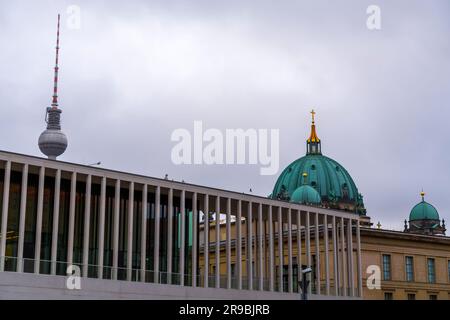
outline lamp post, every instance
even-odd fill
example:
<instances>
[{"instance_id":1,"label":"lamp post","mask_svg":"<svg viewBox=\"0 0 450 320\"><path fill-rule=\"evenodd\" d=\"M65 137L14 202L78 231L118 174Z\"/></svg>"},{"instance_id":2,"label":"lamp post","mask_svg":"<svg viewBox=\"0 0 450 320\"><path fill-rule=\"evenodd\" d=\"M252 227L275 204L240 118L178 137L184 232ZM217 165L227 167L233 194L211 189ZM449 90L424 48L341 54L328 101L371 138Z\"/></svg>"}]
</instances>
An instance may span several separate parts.
<instances>
[{"instance_id":1,"label":"lamp post","mask_svg":"<svg viewBox=\"0 0 450 320\"><path fill-rule=\"evenodd\" d=\"M302 280L298 282L301 288L302 296L302 300L307 300L307 292L310 281L308 280L307 279L307 275L312 272L312 268L310 267L303 268L306 266L302 266L301 275L302 273Z\"/></svg>"}]
</instances>

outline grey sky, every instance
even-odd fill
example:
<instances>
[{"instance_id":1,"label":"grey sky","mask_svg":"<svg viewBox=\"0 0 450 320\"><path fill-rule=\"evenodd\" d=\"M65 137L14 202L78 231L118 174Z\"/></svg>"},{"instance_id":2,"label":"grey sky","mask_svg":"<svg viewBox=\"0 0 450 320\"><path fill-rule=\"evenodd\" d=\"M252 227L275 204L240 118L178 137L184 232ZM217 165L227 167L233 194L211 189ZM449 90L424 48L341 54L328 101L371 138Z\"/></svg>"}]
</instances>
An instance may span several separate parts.
<instances>
[{"instance_id":1,"label":"grey sky","mask_svg":"<svg viewBox=\"0 0 450 320\"><path fill-rule=\"evenodd\" d=\"M318 135L322 140L323 153L338 161L350 172L364 198L369 215L385 227L400 229L412 206L419 201L419 193L422 188L427 192L427 200L436 206L442 217L450 219L450 126L450 3L445 1L313 1L207 1L95 1L0 1L0 98L1 104L0 149L41 156L36 141L44 126L44 112L50 101L52 86L56 16L59 11L62 15L60 74L60 104L64 131L69 138L69 146L61 160L83 163L102 161L103 167L162 177L167 173L170 178L216 187L265 195L270 193L277 176L259 176L259 166L176 166L171 163L171 132L178 128L193 129L193 120L202 120L206 128L280 128L280 171L292 161L305 154L305 140L309 132L310 110L313 106L317 112ZM366 28L366 9L371 3L381 7L382 30L372 32ZM71 30L66 27L67 7L73 3L81 7L81 30Z\"/></svg>"}]
</instances>

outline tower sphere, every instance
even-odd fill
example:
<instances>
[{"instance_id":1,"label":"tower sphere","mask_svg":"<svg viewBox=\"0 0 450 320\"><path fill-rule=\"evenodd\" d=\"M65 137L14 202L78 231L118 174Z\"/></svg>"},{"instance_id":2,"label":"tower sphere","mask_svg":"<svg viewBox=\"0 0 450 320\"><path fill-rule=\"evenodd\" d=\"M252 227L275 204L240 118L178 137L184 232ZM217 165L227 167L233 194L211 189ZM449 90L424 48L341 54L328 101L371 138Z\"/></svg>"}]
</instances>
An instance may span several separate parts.
<instances>
[{"instance_id":1,"label":"tower sphere","mask_svg":"<svg viewBox=\"0 0 450 320\"><path fill-rule=\"evenodd\" d=\"M67 137L61 130L59 123L59 116L62 111L60 109L52 108L47 109L48 115L48 122L47 129L43 131L39 137L38 143L40 151L44 154L50 159L55 160L59 156L64 153L67 147L68 143Z\"/></svg>"}]
</instances>

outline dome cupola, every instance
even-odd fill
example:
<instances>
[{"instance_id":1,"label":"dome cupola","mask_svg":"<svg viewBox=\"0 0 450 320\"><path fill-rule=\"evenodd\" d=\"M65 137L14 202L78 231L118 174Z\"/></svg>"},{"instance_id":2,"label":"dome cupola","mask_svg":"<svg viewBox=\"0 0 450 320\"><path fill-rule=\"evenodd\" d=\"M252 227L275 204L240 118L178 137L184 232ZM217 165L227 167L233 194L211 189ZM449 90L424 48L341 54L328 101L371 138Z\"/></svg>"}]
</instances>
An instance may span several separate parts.
<instances>
[{"instance_id":1,"label":"dome cupola","mask_svg":"<svg viewBox=\"0 0 450 320\"><path fill-rule=\"evenodd\" d=\"M425 193L422 191L421 193L422 201L415 205L412 209L409 216L409 221L420 220L440 220L438 212L435 207L424 200Z\"/></svg>"},{"instance_id":2,"label":"dome cupola","mask_svg":"<svg viewBox=\"0 0 450 320\"><path fill-rule=\"evenodd\" d=\"M410 212L409 217L409 228L406 219L405 222L405 232L421 234L434 235L445 235L445 223L442 219L442 226L440 219L439 214L437 210L434 206L429 203L425 201L425 192L422 191L420 194L422 199L419 203L414 206Z\"/></svg>"},{"instance_id":3,"label":"dome cupola","mask_svg":"<svg viewBox=\"0 0 450 320\"><path fill-rule=\"evenodd\" d=\"M302 204L316 205L320 205L321 203L321 199L320 195L315 188L314 188L307 184L307 172L303 173L304 182L302 186L298 187L292 194L290 198L290 202Z\"/></svg>"}]
</instances>

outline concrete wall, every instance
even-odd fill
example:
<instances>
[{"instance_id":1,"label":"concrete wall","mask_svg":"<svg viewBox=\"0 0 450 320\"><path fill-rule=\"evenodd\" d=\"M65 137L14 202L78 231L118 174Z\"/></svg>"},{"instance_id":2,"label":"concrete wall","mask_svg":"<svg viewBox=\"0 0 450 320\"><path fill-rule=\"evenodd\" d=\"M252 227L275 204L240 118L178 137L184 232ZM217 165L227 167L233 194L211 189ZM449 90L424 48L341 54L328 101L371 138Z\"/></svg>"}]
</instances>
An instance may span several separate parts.
<instances>
[{"instance_id":1,"label":"concrete wall","mask_svg":"<svg viewBox=\"0 0 450 320\"><path fill-rule=\"evenodd\" d=\"M181 286L108 280L104 280L85 278L81 278L81 290L70 290L66 288L66 277L60 276L28 274L29 273L0 272L0 299L116 299L199 299L204 300L209 299L258 300L262 299L283 300L299 300L301 295L295 294L270 292L226 289L182 287ZM311 299L329 299L332 297L327 297L311 295Z\"/></svg>"}]
</instances>

